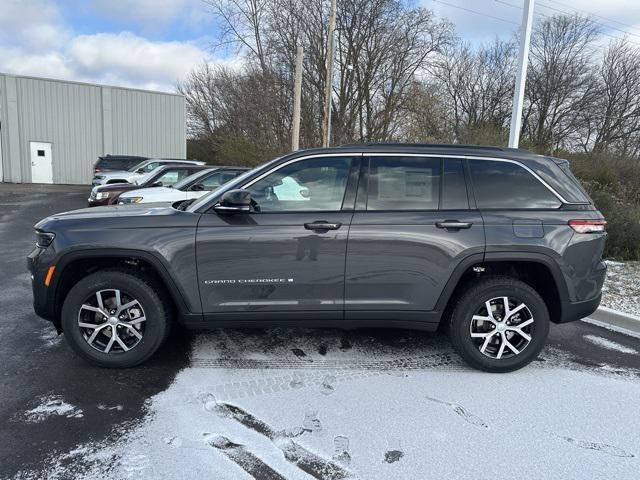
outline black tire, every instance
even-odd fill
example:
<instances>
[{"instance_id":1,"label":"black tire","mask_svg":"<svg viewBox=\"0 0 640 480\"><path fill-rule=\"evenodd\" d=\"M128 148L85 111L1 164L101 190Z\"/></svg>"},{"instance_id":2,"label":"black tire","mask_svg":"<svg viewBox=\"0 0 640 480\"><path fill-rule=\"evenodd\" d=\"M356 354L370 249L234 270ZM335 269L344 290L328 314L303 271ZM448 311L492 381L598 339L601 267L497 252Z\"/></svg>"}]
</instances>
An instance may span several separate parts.
<instances>
[{"instance_id":1,"label":"black tire","mask_svg":"<svg viewBox=\"0 0 640 480\"><path fill-rule=\"evenodd\" d=\"M126 368L135 366L145 361L162 345L168 334L171 322L171 305L155 292L163 291L150 280L132 271L112 270L104 270L89 275L73 286L67 295L62 308L61 321L66 340L76 353L89 362L97 366L111 368ZM105 354L88 344L78 323L81 307L85 301L95 295L98 291L116 289L138 301L145 315L144 330L141 339L129 351L115 351Z\"/></svg>"},{"instance_id":2,"label":"black tire","mask_svg":"<svg viewBox=\"0 0 640 480\"><path fill-rule=\"evenodd\" d=\"M480 279L472 283L465 290L455 301L449 321L449 334L454 347L457 352L470 366L483 371L499 373L514 371L525 366L535 359L545 345L549 330L549 314L545 302L531 286L519 280L504 276L494 276ZM485 306L485 302L497 297L508 297L526 305L534 321L528 328L528 334L531 338L528 344L517 354L509 350L510 357L494 358L480 351L479 343L484 343L484 339L471 339L472 317ZM497 336L496 342L501 341L501 335ZM516 337L520 341L527 341L520 337Z\"/></svg>"}]
</instances>

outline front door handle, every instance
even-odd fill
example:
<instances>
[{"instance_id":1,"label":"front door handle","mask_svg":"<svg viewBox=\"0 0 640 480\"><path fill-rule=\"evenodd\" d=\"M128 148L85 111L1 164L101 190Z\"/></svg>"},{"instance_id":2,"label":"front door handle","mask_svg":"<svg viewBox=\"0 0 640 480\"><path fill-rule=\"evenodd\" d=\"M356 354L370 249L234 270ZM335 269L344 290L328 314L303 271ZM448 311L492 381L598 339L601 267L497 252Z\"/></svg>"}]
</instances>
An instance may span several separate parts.
<instances>
[{"instance_id":1,"label":"front door handle","mask_svg":"<svg viewBox=\"0 0 640 480\"><path fill-rule=\"evenodd\" d=\"M469 229L473 224L469 222L461 222L457 220L446 220L442 222L436 222L436 227L443 229L451 230L464 229Z\"/></svg>"},{"instance_id":2,"label":"front door handle","mask_svg":"<svg viewBox=\"0 0 640 480\"><path fill-rule=\"evenodd\" d=\"M331 223L324 221L318 221L310 223L305 223L304 225L305 229L310 230L336 230L340 228L342 224L338 222L336 223Z\"/></svg>"}]
</instances>

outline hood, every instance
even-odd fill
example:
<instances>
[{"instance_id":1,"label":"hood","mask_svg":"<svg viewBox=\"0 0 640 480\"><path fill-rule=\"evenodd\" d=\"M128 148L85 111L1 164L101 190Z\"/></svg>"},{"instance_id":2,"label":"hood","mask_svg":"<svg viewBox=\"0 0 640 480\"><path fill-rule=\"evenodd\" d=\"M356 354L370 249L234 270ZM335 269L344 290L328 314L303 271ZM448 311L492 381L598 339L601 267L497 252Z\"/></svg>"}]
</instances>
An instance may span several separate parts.
<instances>
[{"instance_id":1,"label":"hood","mask_svg":"<svg viewBox=\"0 0 640 480\"><path fill-rule=\"evenodd\" d=\"M128 191L119 198L127 198L134 197L142 195L144 196L155 195L172 195L170 194L176 190L168 187L150 187L148 188L144 188L144 191L138 191L138 189L132 191Z\"/></svg>"},{"instance_id":2,"label":"hood","mask_svg":"<svg viewBox=\"0 0 640 480\"><path fill-rule=\"evenodd\" d=\"M35 225L36 229L46 230L61 222L107 221L120 219L131 218L166 216L173 215L180 212L172 208L170 201L154 203L141 204L104 206L88 208L58 213L45 218Z\"/></svg>"}]
</instances>

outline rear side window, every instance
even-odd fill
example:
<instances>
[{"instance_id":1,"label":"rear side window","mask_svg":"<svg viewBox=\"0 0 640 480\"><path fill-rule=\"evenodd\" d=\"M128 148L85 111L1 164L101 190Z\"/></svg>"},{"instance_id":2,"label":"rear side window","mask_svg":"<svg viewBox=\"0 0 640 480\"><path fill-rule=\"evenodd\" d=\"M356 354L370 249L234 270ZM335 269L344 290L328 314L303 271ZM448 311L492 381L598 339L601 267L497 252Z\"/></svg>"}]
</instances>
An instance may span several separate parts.
<instances>
[{"instance_id":1,"label":"rear side window","mask_svg":"<svg viewBox=\"0 0 640 480\"><path fill-rule=\"evenodd\" d=\"M437 210L439 205L439 193L441 162L440 158L402 157L370 157L370 164L367 203L367 210Z\"/></svg>"},{"instance_id":2,"label":"rear side window","mask_svg":"<svg viewBox=\"0 0 640 480\"><path fill-rule=\"evenodd\" d=\"M459 159L444 159L444 165L442 183L441 209L448 210L467 210L469 206L465 176L464 178L463 160Z\"/></svg>"},{"instance_id":3,"label":"rear side window","mask_svg":"<svg viewBox=\"0 0 640 480\"><path fill-rule=\"evenodd\" d=\"M552 209L560 207L561 203L551 191L529 172L517 164L506 162L486 160L470 160L469 162L475 195L478 208L511 209Z\"/></svg>"},{"instance_id":4,"label":"rear side window","mask_svg":"<svg viewBox=\"0 0 640 480\"><path fill-rule=\"evenodd\" d=\"M100 158L95 165L95 167L123 170L130 168L129 162L124 159L115 158L106 158Z\"/></svg>"}]
</instances>

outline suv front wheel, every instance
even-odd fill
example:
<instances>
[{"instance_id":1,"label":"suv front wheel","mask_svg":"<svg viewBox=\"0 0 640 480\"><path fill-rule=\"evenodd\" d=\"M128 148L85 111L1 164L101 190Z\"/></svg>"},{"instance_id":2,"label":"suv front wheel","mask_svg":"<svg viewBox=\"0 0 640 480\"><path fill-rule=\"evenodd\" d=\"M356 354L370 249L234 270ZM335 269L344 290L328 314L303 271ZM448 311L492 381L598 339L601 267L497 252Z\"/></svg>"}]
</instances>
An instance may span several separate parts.
<instances>
[{"instance_id":1,"label":"suv front wheel","mask_svg":"<svg viewBox=\"0 0 640 480\"><path fill-rule=\"evenodd\" d=\"M84 278L71 289L64 302L62 312L62 326L68 343L81 356L97 366L115 368L131 367L139 364L151 356L161 345L168 333L170 309L156 292L158 290L145 279L136 274L122 271L99 271Z\"/></svg>"},{"instance_id":2,"label":"suv front wheel","mask_svg":"<svg viewBox=\"0 0 640 480\"><path fill-rule=\"evenodd\" d=\"M523 367L535 359L545 344L549 329L549 314L545 303L538 293L529 285L512 277L496 276L481 279L473 283L457 300L451 315L449 329L454 348L468 364L478 369L490 372L509 372Z\"/></svg>"}]
</instances>

